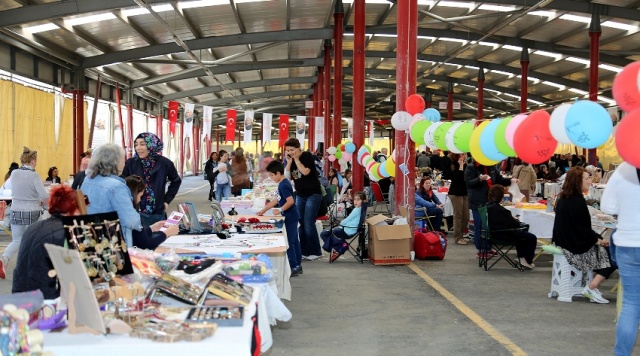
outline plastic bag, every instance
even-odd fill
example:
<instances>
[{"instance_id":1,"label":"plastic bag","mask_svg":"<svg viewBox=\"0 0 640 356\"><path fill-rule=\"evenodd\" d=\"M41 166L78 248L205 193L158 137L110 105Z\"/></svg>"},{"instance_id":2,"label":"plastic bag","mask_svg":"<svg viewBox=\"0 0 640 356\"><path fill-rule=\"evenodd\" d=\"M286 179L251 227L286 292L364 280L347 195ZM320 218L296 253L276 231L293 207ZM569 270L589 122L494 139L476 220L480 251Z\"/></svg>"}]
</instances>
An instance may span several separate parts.
<instances>
[{"instance_id":1,"label":"plastic bag","mask_svg":"<svg viewBox=\"0 0 640 356\"><path fill-rule=\"evenodd\" d=\"M524 196L521 192L517 184L511 184L508 191L512 196L512 202L514 203L518 203L522 201L524 197Z\"/></svg>"}]
</instances>

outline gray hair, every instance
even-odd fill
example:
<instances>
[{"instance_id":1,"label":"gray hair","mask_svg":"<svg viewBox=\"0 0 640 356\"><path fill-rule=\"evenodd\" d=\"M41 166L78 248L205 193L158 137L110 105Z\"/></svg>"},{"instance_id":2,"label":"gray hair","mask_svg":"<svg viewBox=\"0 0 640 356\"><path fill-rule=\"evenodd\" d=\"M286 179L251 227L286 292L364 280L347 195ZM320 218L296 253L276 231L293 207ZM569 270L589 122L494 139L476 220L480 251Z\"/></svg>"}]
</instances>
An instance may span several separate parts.
<instances>
[{"instance_id":1,"label":"gray hair","mask_svg":"<svg viewBox=\"0 0 640 356\"><path fill-rule=\"evenodd\" d=\"M122 172L118 172L118 165L124 158L125 151L121 146L110 143L100 145L93 153L89 165L89 171L88 175L92 178L96 177L97 175L108 176L112 174L118 175Z\"/></svg>"}]
</instances>

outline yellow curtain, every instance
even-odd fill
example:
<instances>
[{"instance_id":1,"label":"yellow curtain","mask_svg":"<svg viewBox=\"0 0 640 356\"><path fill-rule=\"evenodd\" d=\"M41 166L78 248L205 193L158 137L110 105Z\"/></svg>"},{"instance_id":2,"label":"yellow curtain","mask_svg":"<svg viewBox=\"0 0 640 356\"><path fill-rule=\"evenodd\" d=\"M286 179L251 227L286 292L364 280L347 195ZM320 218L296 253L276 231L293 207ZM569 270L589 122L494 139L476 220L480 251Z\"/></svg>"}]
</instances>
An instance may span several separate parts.
<instances>
[{"instance_id":1,"label":"yellow curtain","mask_svg":"<svg viewBox=\"0 0 640 356\"><path fill-rule=\"evenodd\" d=\"M14 130L12 110L13 108L13 83L9 81L0 80L0 120L1 124L0 135L0 182L4 182L4 176L8 170L11 162L17 162L18 158L14 153L14 147L13 140Z\"/></svg>"},{"instance_id":2,"label":"yellow curtain","mask_svg":"<svg viewBox=\"0 0 640 356\"><path fill-rule=\"evenodd\" d=\"M616 147L614 135L611 135L606 143L599 147L597 149L596 153L600 160L605 170L610 170L609 165L613 163L618 164L622 162L622 159L619 154ZM567 153L574 154L577 148L578 154L582 154L582 149L581 147L569 144L559 144L555 152L557 154L565 154Z\"/></svg>"}]
</instances>

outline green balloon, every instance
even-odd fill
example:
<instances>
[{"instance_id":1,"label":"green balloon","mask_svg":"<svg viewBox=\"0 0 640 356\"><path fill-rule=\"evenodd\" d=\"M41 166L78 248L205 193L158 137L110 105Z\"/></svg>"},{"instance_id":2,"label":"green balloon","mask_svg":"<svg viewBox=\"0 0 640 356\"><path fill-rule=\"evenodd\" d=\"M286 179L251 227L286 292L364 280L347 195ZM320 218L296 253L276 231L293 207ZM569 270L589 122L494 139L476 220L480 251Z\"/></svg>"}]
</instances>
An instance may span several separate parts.
<instances>
[{"instance_id":1,"label":"green balloon","mask_svg":"<svg viewBox=\"0 0 640 356\"><path fill-rule=\"evenodd\" d=\"M445 137L448 130L453 126L453 122L444 122L439 126L438 126L434 133L434 142L437 147L441 150L444 151L448 151L448 147L446 146Z\"/></svg>"},{"instance_id":2,"label":"green balloon","mask_svg":"<svg viewBox=\"0 0 640 356\"><path fill-rule=\"evenodd\" d=\"M423 145L425 144L424 137L425 132L427 129L431 124L431 122L426 120L421 120L416 123L415 123L411 129L410 136L413 141L418 145Z\"/></svg>"},{"instance_id":3,"label":"green balloon","mask_svg":"<svg viewBox=\"0 0 640 356\"><path fill-rule=\"evenodd\" d=\"M461 125L457 129L454 134L454 139L453 137L454 144L460 151L465 152L470 152L470 141L471 135L474 129L474 124L470 122L466 122Z\"/></svg>"},{"instance_id":4,"label":"green balloon","mask_svg":"<svg viewBox=\"0 0 640 356\"><path fill-rule=\"evenodd\" d=\"M364 148L368 151L367 152L371 154L372 152L372 150L370 146L365 144L361 147L366 147Z\"/></svg>"},{"instance_id":5,"label":"green balloon","mask_svg":"<svg viewBox=\"0 0 640 356\"><path fill-rule=\"evenodd\" d=\"M506 140L506 130L509 123L513 117L509 116L501 121L498 125L495 132L494 141L497 148L501 153L507 156L512 157L516 157L516 153L508 144Z\"/></svg>"},{"instance_id":6,"label":"green balloon","mask_svg":"<svg viewBox=\"0 0 640 356\"><path fill-rule=\"evenodd\" d=\"M335 155L336 159L340 159L342 157L343 153L343 151L339 150L337 151L336 151Z\"/></svg>"}]
</instances>

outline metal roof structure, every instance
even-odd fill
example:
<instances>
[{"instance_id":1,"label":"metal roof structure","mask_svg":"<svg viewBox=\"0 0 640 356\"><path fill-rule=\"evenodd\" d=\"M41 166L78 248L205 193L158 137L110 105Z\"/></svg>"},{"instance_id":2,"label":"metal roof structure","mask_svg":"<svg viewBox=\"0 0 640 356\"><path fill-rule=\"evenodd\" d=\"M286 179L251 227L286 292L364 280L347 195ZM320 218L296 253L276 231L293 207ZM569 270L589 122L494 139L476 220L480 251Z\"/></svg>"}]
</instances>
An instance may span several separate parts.
<instances>
[{"instance_id":1,"label":"metal roof structure","mask_svg":"<svg viewBox=\"0 0 640 356\"><path fill-rule=\"evenodd\" d=\"M71 70L83 69L88 76L109 78L133 89L136 94L157 102L172 100L214 106L214 123L222 123L226 108L275 113L301 113L318 77L318 67L323 65L324 39L333 39L334 0L0 0L0 40ZM592 13L600 14L601 24L599 82L599 99L604 106L614 106L610 90L614 76L627 64L640 58L640 0L587 1L583 0L500 0L485 2L450 0L418 0L419 12L417 93L433 95L433 102L446 101L449 82L454 86L454 100L463 104L454 114L456 119L475 119L477 110L477 78L480 67L485 71L485 117L518 113L520 105L520 61L523 50L528 52L530 60L528 93L530 109L550 107L587 94L589 82L589 29ZM366 0L366 75L365 90L367 119L388 119L394 111L397 6L394 0ZM343 117L351 117L352 93L353 14L351 0L344 0Z\"/></svg>"}]
</instances>

